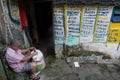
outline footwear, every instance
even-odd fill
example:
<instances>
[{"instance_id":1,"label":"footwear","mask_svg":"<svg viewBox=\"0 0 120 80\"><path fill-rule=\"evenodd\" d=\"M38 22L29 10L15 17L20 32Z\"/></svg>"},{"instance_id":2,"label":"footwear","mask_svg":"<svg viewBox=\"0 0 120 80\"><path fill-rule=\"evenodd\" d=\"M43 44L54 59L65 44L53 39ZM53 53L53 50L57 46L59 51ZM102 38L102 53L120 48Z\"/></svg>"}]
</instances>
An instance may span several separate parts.
<instances>
[{"instance_id":1,"label":"footwear","mask_svg":"<svg viewBox=\"0 0 120 80\"><path fill-rule=\"evenodd\" d=\"M33 80L39 80L40 78L40 76L33 76L35 77L31 77L28 79Z\"/></svg>"}]
</instances>

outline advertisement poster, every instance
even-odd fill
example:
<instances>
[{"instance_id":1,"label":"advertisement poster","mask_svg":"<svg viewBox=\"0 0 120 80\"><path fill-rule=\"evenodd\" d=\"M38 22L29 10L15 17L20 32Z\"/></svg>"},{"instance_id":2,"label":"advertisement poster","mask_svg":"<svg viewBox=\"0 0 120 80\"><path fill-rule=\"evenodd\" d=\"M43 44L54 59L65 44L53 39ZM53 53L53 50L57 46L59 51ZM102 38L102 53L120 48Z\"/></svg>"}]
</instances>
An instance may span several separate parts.
<instances>
[{"instance_id":1,"label":"advertisement poster","mask_svg":"<svg viewBox=\"0 0 120 80\"><path fill-rule=\"evenodd\" d=\"M96 27L94 35L94 42L106 42L108 34L108 30L109 26L112 13L113 7L114 6L99 6L97 19L96 22Z\"/></svg>"},{"instance_id":2,"label":"advertisement poster","mask_svg":"<svg viewBox=\"0 0 120 80\"><path fill-rule=\"evenodd\" d=\"M80 12L80 7L72 6L73 5L69 6L66 6L65 14L66 12L65 16L66 14L66 25L67 33L66 40L66 44L70 46L75 45L77 45L79 42L80 28L80 16L81 10Z\"/></svg>"},{"instance_id":3,"label":"advertisement poster","mask_svg":"<svg viewBox=\"0 0 120 80\"><path fill-rule=\"evenodd\" d=\"M118 44L120 41L120 23L111 23L110 26L109 32L107 40L107 43L112 44Z\"/></svg>"},{"instance_id":4,"label":"advertisement poster","mask_svg":"<svg viewBox=\"0 0 120 80\"><path fill-rule=\"evenodd\" d=\"M53 18L54 22L53 21L54 25L53 23L54 27L54 33L55 43L56 45L60 45L64 43L64 28L63 23L64 19L63 21L63 16L64 12L63 14L63 8L54 8Z\"/></svg>"},{"instance_id":5,"label":"advertisement poster","mask_svg":"<svg viewBox=\"0 0 120 80\"><path fill-rule=\"evenodd\" d=\"M96 5L94 6L83 6L82 9L82 17L81 26L80 39L80 43L92 42L93 38L94 25L95 23L97 12L97 7L99 6Z\"/></svg>"}]
</instances>

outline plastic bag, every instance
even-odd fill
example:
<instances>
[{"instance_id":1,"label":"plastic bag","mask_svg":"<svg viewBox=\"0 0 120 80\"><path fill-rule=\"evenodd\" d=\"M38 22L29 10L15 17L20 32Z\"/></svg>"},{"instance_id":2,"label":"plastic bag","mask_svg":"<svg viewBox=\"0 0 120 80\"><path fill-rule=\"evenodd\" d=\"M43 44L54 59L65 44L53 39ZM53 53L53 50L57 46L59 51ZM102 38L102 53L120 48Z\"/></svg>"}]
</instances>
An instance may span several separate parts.
<instances>
[{"instance_id":1,"label":"plastic bag","mask_svg":"<svg viewBox=\"0 0 120 80\"><path fill-rule=\"evenodd\" d=\"M42 69L44 69L46 64L45 63L43 54L40 50L36 49L37 53L37 55L33 56L33 61L37 61L41 60L40 62L37 62L37 65L36 70L34 74L37 75L41 72ZM31 53L32 54L34 51L31 52ZM42 60L41 59L42 57Z\"/></svg>"}]
</instances>

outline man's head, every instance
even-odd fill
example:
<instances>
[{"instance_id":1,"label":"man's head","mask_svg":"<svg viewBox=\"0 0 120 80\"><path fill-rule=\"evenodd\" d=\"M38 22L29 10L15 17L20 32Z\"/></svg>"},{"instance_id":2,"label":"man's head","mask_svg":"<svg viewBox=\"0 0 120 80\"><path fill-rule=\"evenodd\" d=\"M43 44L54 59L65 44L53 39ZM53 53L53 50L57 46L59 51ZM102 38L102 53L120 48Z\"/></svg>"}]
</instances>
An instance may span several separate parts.
<instances>
[{"instance_id":1,"label":"man's head","mask_svg":"<svg viewBox=\"0 0 120 80\"><path fill-rule=\"evenodd\" d=\"M21 42L20 41L16 39L12 39L10 42L9 46L14 50L16 50L14 51L18 50L21 45Z\"/></svg>"}]
</instances>

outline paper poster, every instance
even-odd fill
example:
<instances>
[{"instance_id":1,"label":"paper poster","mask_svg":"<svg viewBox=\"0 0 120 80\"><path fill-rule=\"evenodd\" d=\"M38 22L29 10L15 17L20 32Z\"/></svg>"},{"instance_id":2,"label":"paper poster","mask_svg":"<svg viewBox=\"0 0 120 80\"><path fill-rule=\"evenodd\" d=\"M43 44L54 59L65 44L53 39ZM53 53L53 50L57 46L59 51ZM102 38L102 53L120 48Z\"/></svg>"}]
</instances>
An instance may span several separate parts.
<instances>
[{"instance_id":1,"label":"paper poster","mask_svg":"<svg viewBox=\"0 0 120 80\"><path fill-rule=\"evenodd\" d=\"M107 43L112 44L118 44L120 41L120 23L111 23L110 26L109 32L107 40Z\"/></svg>"},{"instance_id":2,"label":"paper poster","mask_svg":"<svg viewBox=\"0 0 120 80\"><path fill-rule=\"evenodd\" d=\"M76 67L80 67L79 62L74 62L74 66Z\"/></svg>"},{"instance_id":3,"label":"paper poster","mask_svg":"<svg viewBox=\"0 0 120 80\"><path fill-rule=\"evenodd\" d=\"M80 43L91 42L92 42L93 38L93 34L95 21L96 19L97 11L98 7L97 9L98 6L96 5L94 6L83 6L82 9L82 17L81 26L81 30L80 35L81 33L80 38Z\"/></svg>"},{"instance_id":4,"label":"paper poster","mask_svg":"<svg viewBox=\"0 0 120 80\"><path fill-rule=\"evenodd\" d=\"M64 22L63 17L63 8L54 8L54 11L53 16L54 14L53 18L54 22L53 23L54 27L54 31L55 37L54 35L55 39L55 44L58 45L65 43L64 42L64 31L63 20Z\"/></svg>"},{"instance_id":5,"label":"paper poster","mask_svg":"<svg viewBox=\"0 0 120 80\"><path fill-rule=\"evenodd\" d=\"M106 42L108 34L108 30L109 26L112 13L113 7L114 6L99 6L97 19L96 22L96 27L94 35L94 42Z\"/></svg>"},{"instance_id":6,"label":"paper poster","mask_svg":"<svg viewBox=\"0 0 120 80\"><path fill-rule=\"evenodd\" d=\"M65 14L66 12L65 16L66 14L66 25L67 33L66 40L66 44L70 46L75 45L77 45L79 42L80 28L80 16L81 10L80 12L80 7L72 6L73 5L69 6L66 6Z\"/></svg>"}]
</instances>

